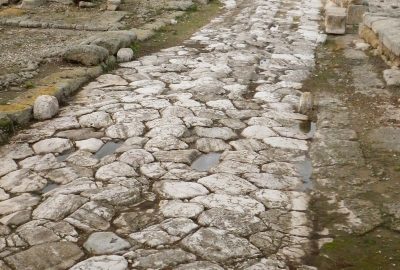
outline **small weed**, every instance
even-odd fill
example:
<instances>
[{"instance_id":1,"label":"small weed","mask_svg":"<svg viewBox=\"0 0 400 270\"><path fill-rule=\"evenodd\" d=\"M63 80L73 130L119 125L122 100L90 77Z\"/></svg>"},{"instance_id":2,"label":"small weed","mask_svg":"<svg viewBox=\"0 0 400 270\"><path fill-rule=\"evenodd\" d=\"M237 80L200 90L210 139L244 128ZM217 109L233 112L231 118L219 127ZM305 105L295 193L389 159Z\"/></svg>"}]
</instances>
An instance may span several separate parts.
<instances>
[{"instance_id":1,"label":"small weed","mask_svg":"<svg viewBox=\"0 0 400 270\"><path fill-rule=\"evenodd\" d=\"M35 84L33 82L29 81L25 83L24 86L25 89L30 89L35 88Z\"/></svg>"},{"instance_id":2,"label":"small weed","mask_svg":"<svg viewBox=\"0 0 400 270\"><path fill-rule=\"evenodd\" d=\"M132 49L135 56L137 56L139 54L141 47L140 49L140 44L138 42L134 42L133 44L132 42L131 49Z\"/></svg>"}]
</instances>

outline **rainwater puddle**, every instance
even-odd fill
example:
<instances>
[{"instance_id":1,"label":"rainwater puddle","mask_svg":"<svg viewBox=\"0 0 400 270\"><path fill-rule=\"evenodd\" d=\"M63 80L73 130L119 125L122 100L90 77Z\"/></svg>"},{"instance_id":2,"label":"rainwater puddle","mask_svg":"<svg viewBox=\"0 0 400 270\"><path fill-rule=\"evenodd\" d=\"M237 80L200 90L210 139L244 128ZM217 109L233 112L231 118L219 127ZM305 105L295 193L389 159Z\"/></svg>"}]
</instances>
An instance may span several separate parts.
<instances>
[{"instance_id":1,"label":"rainwater puddle","mask_svg":"<svg viewBox=\"0 0 400 270\"><path fill-rule=\"evenodd\" d=\"M218 164L221 153L210 153L202 155L192 163L191 168L198 171L209 171L210 169Z\"/></svg>"},{"instance_id":2,"label":"rainwater puddle","mask_svg":"<svg viewBox=\"0 0 400 270\"><path fill-rule=\"evenodd\" d=\"M56 160L60 162L64 162L71 154L71 152L66 152L68 153L64 153L58 156L56 156Z\"/></svg>"},{"instance_id":3,"label":"rainwater puddle","mask_svg":"<svg viewBox=\"0 0 400 270\"><path fill-rule=\"evenodd\" d=\"M307 121L302 121L299 125L299 129L306 134L309 138L313 138L315 134L316 130L316 124L315 122Z\"/></svg>"},{"instance_id":4,"label":"rainwater puddle","mask_svg":"<svg viewBox=\"0 0 400 270\"><path fill-rule=\"evenodd\" d=\"M124 142L116 142L110 141L105 144L95 153L94 157L98 159L104 158L103 157L114 153L118 147L119 148L123 143Z\"/></svg>"},{"instance_id":5,"label":"rainwater puddle","mask_svg":"<svg viewBox=\"0 0 400 270\"><path fill-rule=\"evenodd\" d=\"M51 183L47 185L40 191L43 193L43 194L55 189L59 187L60 185L55 183Z\"/></svg>"},{"instance_id":6,"label":"rainwater puddle","mask_svg":"<svg viewBox=\"0 0 400 270\"><path fill-rule=\"evenodd\" d=\"M309 157L305 157L307 158L303 161L298 163L298 171L302 178L303 182L303 187L301 187L305 190L309 190L313 189L313 184L311 179L312 171L312 163L310 158Z\"/></svg>"}]
</instances>

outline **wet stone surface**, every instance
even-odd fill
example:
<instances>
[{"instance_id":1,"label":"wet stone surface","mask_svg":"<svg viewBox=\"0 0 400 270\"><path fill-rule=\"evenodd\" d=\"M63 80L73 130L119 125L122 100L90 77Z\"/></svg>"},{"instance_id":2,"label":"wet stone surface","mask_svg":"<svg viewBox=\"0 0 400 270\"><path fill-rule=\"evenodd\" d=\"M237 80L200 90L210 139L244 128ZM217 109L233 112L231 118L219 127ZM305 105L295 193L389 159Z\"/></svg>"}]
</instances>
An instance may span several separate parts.
<instances>
[{"instance_id":1,"label":"wet stone surface","mask_svg":"<svg viewBox=\"0 0 400 270\"><path fill-rule=\"evenodd\" d=\"M316 0L273 0L241 1L227 0L224 12L182 44L123 64L111 74L102 75L82 89L54 120L40 122L16 135L9 144L0 148L0 223L0 262L13 269L59 269L289 269L289 265L302 265L302 257L310 253L309 196L302 186L308 171L298 166L308 155L310 131L297 128L302 122L309 123L307 116L296 113L297 102L301 94L301 82L314 67L314 53L318 43L324 40L318 26L320 2Z\"/></svg>"}]
</instances>

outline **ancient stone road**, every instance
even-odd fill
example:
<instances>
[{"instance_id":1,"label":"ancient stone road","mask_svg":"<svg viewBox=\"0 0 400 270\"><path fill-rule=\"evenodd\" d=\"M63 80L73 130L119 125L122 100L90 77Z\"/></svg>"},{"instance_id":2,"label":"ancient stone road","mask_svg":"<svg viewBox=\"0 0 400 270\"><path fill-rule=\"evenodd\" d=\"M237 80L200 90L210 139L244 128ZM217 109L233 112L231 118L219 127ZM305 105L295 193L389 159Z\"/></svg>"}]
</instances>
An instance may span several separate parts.
<instances>
[{"instance_id":1,"label":"ancient stone road","mask_svg":"<svg viewBox=\"0 0 400 270\"><path fill-rule=\"evenodd\" d=\"M235 2L231 0L225 2L230 9L196 34L182 46L175 47L126 63L110 74L104 74L88 85L52 120L36 123L12 137L12 143L1 148L0 185L1 258L0 269L111 269L288 269L292 265L300 265L312 246L309 238L312 228L308 214L307 171L308 141L313 133L301 128L310 124L306 116L295 112L301 93L302 82L314 65L314 49L325 38L318 31L319 0L259 0ZM296 269L314 269L305 265Z\"/></svg>"}]
</instances>

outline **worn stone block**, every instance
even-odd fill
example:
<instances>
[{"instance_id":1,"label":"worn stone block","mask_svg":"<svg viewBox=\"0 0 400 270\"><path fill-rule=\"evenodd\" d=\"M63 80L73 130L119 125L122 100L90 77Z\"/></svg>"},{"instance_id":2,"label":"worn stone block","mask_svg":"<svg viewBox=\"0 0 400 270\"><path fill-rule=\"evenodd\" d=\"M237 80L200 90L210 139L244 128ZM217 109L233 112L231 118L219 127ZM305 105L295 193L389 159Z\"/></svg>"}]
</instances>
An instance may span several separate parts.
<instances>
[{"instance_id":1,"label":"worn stone block","mask_svg":"<svg viewBox=\"0 0 400 270\"><path fill-rule=\"evenodd\" d=\"M344 34L346 30L346 8L331 7L326 10L325 21L325 29L326 33L335 34Z\"/></svg>"},{"instance_id":2,"label":"worn stone block","mask_svg":"<svg viewBox=\"0 0 400 270\"><path fill-rule=\"evenodd\" d=\"M368 7L363 5L349 5L349 7L347 9L347 24L354 25L352 24L357 24L361 23L363 19L363 15L368 11Z\"/></svg>"}]
</instances>

